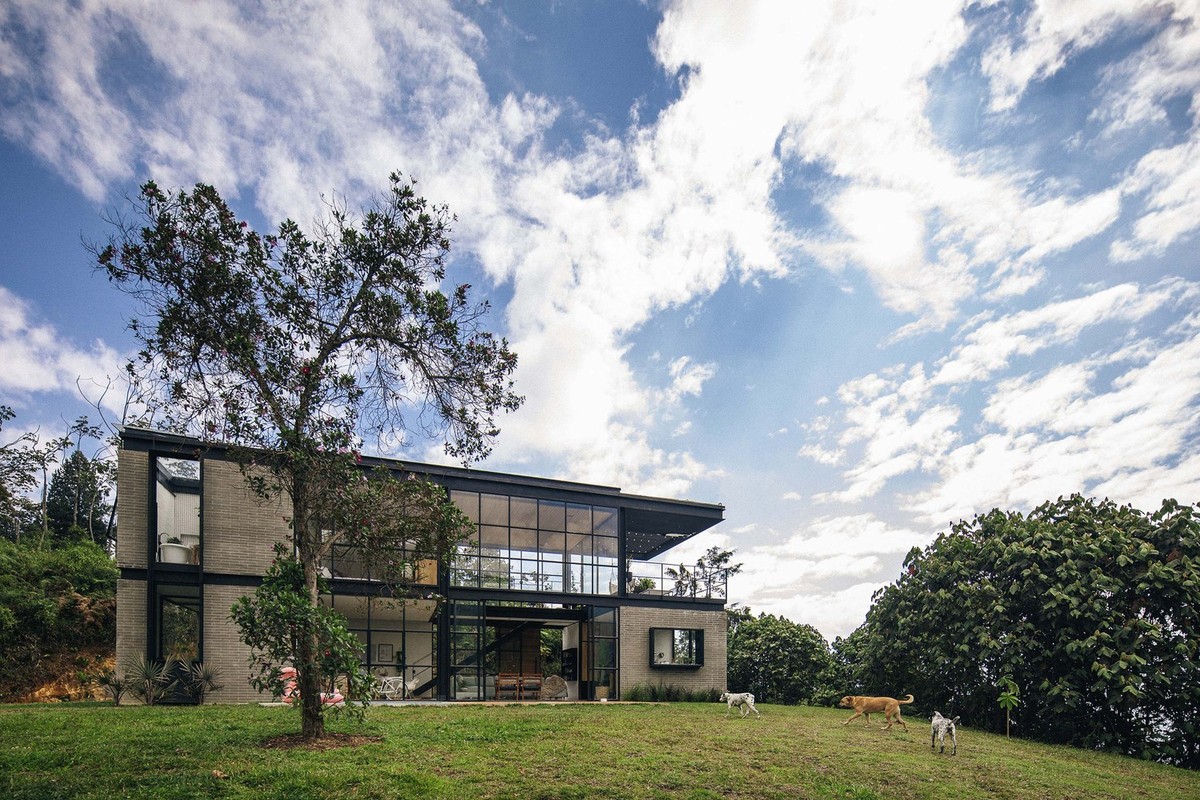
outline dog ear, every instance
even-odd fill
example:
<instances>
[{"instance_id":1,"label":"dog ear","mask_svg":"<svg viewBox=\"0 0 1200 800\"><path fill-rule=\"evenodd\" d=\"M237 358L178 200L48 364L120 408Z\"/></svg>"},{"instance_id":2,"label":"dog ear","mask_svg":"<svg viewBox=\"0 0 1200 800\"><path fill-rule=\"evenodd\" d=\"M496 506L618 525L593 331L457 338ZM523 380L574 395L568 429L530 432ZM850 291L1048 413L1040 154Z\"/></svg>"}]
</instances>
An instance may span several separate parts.
<instances>
[{"instance_id":1,"label":"dog ear","mask_svg":"<svg viewBox=\"0 0 1200 800\"><path fill-rule=\"evenodd\" d=\"M951 721L952 724L957 724L960 719L960 717L956 716Z\"/></svg>"}]
</instances>

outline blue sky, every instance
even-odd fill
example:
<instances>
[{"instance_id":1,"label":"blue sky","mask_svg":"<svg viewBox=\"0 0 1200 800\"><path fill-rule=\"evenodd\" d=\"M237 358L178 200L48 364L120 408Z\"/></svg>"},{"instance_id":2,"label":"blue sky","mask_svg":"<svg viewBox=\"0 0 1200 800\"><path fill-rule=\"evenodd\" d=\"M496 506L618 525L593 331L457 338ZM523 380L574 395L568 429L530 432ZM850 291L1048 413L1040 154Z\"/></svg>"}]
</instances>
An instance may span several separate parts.
<instances>
[{"instance_id":1,"label":"blue sky","mask_svg":"<svg viewBox=\"0 0 1200 800\"><path fill-rule=\"evenodd\" d=\"M1200 500L1200 289L1196 232L1200 221L1200 7L1186 2L829 2L311 3L287 9L211 0L155 6L118 0L74 4L18 0L0 7L0 398L18 411L17 429L54 430L86 409L76 381L117 375L132 346L123 322L135 309L93 272L83 242L105 236L104 214L151 176L165 186L213 182L255 226L314 219L332 192L358 204L399 168L458 215L451 272L495 302L493 324L518 350L524 409L509 417L488 468L621 485L625 490L726 503L728 520L678 553L688 560L713 543L735 548L746 570L731 583L732 600L816 626L830 639L859 625L874 591L897 577L902 556L960 520L996 507L1023 510L1078 491L1153 509L1166 497ZM417 440L399 457L437 459L439 445Z\"/></svg>"}]
</instances>

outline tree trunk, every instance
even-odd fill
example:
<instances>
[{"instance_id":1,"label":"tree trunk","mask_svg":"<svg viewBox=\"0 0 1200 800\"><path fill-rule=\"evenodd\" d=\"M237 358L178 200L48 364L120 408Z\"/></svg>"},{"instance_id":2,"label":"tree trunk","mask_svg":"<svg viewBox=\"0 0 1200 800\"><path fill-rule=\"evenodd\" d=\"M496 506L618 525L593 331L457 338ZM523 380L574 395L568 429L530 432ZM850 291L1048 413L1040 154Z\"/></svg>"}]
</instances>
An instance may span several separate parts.
<instances>
[{"instance_id":1,"label":"tree trunk","mask_svg":"<svg viewBox=\"0 0 1200 800\"><path fill-rule=\"evenodd\" d=\"M317 635L315 631L306 631L298 645L299 664L295 665L299 673L299 685L301 693L302 736L307 739L321 739L325 734L322 697L323 679L319 662ZM293 485L293 513L292 524L297 553L303 567L305 584L309 602L315 607L319 602L318 575L313 535L308 521L307 492L302 479L297 478Z\"/></svg>"}]
</instances>

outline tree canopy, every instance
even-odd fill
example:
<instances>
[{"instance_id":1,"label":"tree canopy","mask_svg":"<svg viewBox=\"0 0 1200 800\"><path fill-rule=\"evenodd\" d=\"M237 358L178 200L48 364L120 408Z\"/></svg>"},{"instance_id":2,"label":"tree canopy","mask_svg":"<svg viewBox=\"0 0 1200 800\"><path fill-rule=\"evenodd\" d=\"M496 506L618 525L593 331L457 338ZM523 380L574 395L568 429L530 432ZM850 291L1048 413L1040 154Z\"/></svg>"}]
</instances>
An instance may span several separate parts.
<instances>
[{"instance_id":1,"label":"tree canopy","mask_svg":"<svg viewBox=\"0 0 1200 800\"><path fill-rule=\"evenodd\" d=\"M788 704L823 702L828 699L828 674L832 666L828 644L819 632L810 625L794 623L782 617L762 613L756 618L749 615L748 611L736 617L736 626L731 628L728 645L728 685L739 691L750 691L762 702Z\"/></svg>"},{"instance_id":2,"label":"tree canopy","mask_svg":"<svg viewBox=\"0 0 1200 800\"><path fill-rule=\"evenodd\" d=\"M1004 731L1004 714L998 702L1007 675L1019 689L1021 704L1012 711L1015 732L1022 736L1168 761L1194 768L1200 765L1200 528L1195 509L1168 499L1155 513L1074 495L1041 505L1027 515L996 510L956 524L926 549L911 551L898 581L878 592L862 628L855 632L856 680L863 687L900 687L915 694L922 709L961 716L971 725Z\"/></svg>"},{"instance_id":3,"label":"tree canopy","mask_svg":"<svg viewBox=\"0 0 1200 800\"><path fill-rule=\"evenodd\" d=\"M118 287L143 303L143 317L130 325L143 348L129 369L144 401L167 427L231 446L253 488L262 496L288 495L295 549L310 605L317 605L319 562L336 542L354 545L398 578L413 561L448 554L466 528L442 491L424 482L381 474L369 481L357 464L365 437L389 452L416 434L441 436L447 453L468 463L487 455L498 432L496 414L516 409L523 400L512 389L516 355L482 325L489 304L472 302L468 284L443 289L451 219L445 207L431 207L399 173L392 173L387 191L357 216L336 203L310 236L288 219L273 234L262 235L236 216L212 185L167 193L148 181L132 205L133 220L115 216L116 234L96 252L99 266ZM323 678L315 632L297 615L300 637L296 658L305 736L323 736L319 690ZM383 517L372 509L402 510L400 517Z\"/></svg>"}]
</instances>

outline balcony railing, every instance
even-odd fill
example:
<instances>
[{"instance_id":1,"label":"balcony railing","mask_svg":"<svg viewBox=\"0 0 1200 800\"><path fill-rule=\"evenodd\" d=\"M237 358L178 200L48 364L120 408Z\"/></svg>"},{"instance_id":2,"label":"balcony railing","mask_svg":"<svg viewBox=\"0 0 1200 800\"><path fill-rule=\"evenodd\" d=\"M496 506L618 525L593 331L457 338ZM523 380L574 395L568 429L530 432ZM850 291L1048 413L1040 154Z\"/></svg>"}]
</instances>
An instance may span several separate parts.
<instances>
[{"instance_id":1,"label":"balcony railing","mask_svg":"<svg viewBox=\"0 0 1200 800\"><path fill-rule=\"evenodd\" d=\"M627 578L626 595L686 599L727 599L728 568L710 571L699 570L694 566L674 565L657 562L631 561Z\"/></svg>"}]
</instances>

